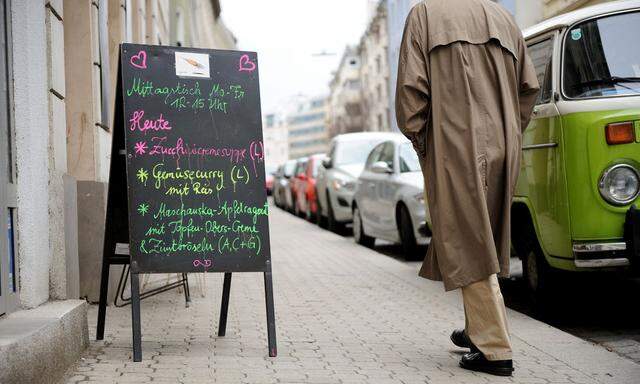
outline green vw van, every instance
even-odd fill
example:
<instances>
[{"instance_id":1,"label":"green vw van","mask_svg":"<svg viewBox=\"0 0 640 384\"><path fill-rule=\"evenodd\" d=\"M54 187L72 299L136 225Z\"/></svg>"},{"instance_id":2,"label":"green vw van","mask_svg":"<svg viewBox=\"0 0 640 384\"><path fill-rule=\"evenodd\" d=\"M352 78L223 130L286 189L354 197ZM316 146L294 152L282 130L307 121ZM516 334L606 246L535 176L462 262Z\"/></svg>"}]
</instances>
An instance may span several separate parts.
<instances>
[{"instance_id":1,"label":"green vw van","mask_svg":"<svg viewBox=\"0 0 640 384\"><path fill-rule=\"evenodd\" d=\"M520 174L512 207L512 244L514 252L522 259L524 278L531 293L538 298L553 291L561 280L559 271L632 271L640 261L639 229L640 187L640 0L612 2L586 8L553 18L526 30L524 36L541 85L541 91L530 124L522 135L523 152Z\"/></svg>"}]
</instances>

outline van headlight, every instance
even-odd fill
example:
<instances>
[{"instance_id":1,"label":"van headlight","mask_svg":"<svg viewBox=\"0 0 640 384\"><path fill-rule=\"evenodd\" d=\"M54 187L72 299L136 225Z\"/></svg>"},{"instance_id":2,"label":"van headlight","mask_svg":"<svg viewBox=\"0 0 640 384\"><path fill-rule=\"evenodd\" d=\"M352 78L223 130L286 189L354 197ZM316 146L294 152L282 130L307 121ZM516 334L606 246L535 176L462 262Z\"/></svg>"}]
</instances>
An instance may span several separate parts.
<instances>
[{"instance_id":1,"label":"van headlight","mask_svg":"<svg viewBox=\"0 0 640 384\"><path fill-rule=\"evenodd\" d=\"M617 164L605 170L599 182L599 189L602 196L606 201L614 205L625 205L631 203L638 195L640 191L640 177L638 171L630 165L626 164Z\"/></svg>"}]
</instances>

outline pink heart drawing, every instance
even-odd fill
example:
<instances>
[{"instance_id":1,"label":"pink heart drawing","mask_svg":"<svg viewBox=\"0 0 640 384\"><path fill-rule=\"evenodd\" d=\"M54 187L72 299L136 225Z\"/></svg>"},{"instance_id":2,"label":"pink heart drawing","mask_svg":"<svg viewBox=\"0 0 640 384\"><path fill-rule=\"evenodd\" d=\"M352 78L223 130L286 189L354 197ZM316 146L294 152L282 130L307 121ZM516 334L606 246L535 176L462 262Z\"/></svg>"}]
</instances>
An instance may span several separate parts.
<instances>
[{"instance_id":1,"label":"pink heart drawing","mask_svg":"<svg viewBox=\"0 0 640 384\"><path fill-rule=\"evenodd\" d=\"M255 70L256 68L256 64L250 60L249 55L245 54L240 57L239 64L239 71L242 72L242 71L251 72Z\"/></svg>"},{"instance_id":2,"label":"pink heart drawing","mask_svg":"<svg viewBox=\"0 0 640 384\"><path fill-rule=\"evenodd\" d=\"M145 69L147 68L146 61L147 55L146 57L146 52L141 50L138 54L132 56L130 60L131 65L137 68L141 69Z\"/></svg>"}]
</instances>

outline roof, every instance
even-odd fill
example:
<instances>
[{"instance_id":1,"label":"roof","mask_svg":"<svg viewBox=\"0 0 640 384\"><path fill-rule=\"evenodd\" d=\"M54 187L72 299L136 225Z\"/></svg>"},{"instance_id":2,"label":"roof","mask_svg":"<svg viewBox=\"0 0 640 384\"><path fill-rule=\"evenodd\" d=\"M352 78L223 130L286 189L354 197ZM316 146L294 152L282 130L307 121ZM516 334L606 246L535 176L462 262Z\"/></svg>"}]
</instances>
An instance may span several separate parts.
<instances>
[{"instance_id":1,"label":"roof","mask_svg":"<svg viewBox=\"0 0 640 384\"><path fill-rule=\"evenodd\" d=\"M640 9L640 0L626 0L622 1L614 1L583 8L567 13L556 16L524 30L523 33L525 39L533 37L547 31L565 27L591 17L621 11L635 9Z\"/></svg>"}]
</instances>

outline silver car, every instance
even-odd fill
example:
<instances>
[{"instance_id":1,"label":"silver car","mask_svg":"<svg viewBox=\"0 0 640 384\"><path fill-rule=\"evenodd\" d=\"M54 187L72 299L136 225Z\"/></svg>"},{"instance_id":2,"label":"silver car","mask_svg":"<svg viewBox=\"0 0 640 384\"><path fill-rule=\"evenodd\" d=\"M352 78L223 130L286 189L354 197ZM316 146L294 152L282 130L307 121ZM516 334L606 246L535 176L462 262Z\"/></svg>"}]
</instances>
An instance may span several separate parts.
<instances>
[{"instance_id":1,"label":"silver car","mask_svg":"<svg viewBox=\"0 0 640 384\"><path fill-rule=\"evenodd\" d=\"M293 208L293 204L289 186L296 164L296 160L289 160L282 165L274 184L274 200L279 207L285 210L289 210Z\"/></svg>"},{"instance_id":2,"label":"silver car","mask_svg":"<svg viewBox=\"0 0 640 384\"><path fill-rule=\"evenodd\" d=\"M372 148L382 142L402 135L395 133L363 132L338 135L331 141L329 151L319 170L316 185L320 217L318 221L321 226L327 226L330 230L338 232L344 229L345 224L352 222L352 203L356 185L356 181L363 169L366 159Z\"/></svg>"},{"instance_id":3,"label":"silver car","mask_svg":"<svg viewBox=\"0 0 640 384\"><path fill-rule=\"evenodd\" d=\"M430 240L430 232L427 226L428 211L425 206L424 181L417 155L411 143L401 135L376 146L368 156L365 167L358 180L353 205L353 226L354 238L357 243L372 247L376 238L402 244L404 256L408 259L419 259L425 255L418 250L418 245L427 245Z\"/></svg>"}]
</instances>

